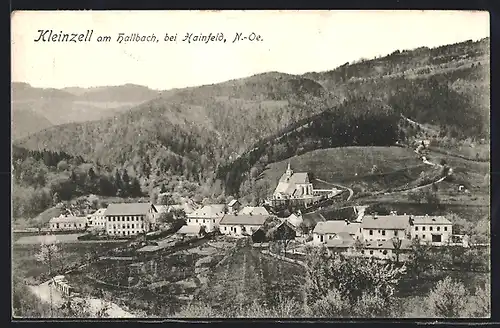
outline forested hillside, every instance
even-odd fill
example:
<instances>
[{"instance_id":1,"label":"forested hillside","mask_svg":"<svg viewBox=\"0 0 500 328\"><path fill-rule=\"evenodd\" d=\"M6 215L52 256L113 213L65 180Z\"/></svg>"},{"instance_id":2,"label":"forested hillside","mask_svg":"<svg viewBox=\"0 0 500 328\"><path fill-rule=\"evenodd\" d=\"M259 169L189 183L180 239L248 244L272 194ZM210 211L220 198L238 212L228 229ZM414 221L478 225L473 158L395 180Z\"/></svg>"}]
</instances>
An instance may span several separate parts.
<instances>
[{"instance_id":1,"label":"forested hillside","mask_svg":"<svg viewBox=\"0 0 500 328\"><path fill-rule=\"evenodd\" d=\"M252 192L252 184L265 165L316 149L346 146L389 146L408 137L402 116L434 128L437 136L433 143L451 145L489 138L489 38L476 42L469 41L432 49L422 48L395 52L387 56L343 65L332 71L306 74L299 76L275 72L271 72L216 84L168 91L151 100L113 117L97 121L68 124L46 129L19 141L17 145L34 150L45 149L82 157L85 161L96 162L108 167L132 170L139 178L148 179L152 176L182 176L199 184L214 183L214 171L225 186L226 195L238 193L241 184L247 179L245 192ZM67 93L82 96L81 90L66 89ZM137 94L143 94L144 88L136 87ZM97 88L93 96L98 97L100 92Z\"/></svg>"}]
</instances>

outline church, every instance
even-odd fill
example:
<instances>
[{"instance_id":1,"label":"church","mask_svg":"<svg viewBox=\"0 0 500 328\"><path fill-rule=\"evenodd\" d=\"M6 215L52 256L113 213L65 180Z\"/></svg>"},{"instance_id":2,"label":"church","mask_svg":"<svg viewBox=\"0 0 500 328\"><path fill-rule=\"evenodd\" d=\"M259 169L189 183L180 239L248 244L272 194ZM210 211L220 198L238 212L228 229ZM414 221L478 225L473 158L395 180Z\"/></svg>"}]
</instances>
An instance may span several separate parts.
<instances>
[{"instance_id":1,"label":"church","mask_svg":"<svg viewBox=\"0 0 500 328\"><path fill-rule=\"evenodd\" d=\"M306 206L314 201L314 192L312 183L309 180L308 172L293 172L289 162L286 170L279 180L276 188L273 194L271 201L272 206L289 205L302 205Z\"/></svg>"}]
</instances>

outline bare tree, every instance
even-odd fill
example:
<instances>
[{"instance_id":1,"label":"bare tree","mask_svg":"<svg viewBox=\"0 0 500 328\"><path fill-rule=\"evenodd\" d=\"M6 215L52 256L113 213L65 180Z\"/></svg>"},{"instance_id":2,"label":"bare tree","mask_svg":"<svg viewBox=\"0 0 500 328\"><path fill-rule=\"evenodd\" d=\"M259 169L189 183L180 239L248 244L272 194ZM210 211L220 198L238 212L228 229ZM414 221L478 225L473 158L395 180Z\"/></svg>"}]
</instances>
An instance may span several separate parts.
<instances>
[{"instance_id":1,"label":"bare tree","mask_svg":"<svg viewBox=\"0 0 500 328\"><path fill-rule=\"evenodd\" d=\"M61 250L57 243L55 236L51 236L44 239L41 244L39 252L35 256L36 260L47 265L48 265L50 279L49 286L50 298L50 302L51 318L53 315L53 306L52 289L54 284L53 275L53 265L55 260L60 260L61 254Z\"/></svg>"}]
</instances>

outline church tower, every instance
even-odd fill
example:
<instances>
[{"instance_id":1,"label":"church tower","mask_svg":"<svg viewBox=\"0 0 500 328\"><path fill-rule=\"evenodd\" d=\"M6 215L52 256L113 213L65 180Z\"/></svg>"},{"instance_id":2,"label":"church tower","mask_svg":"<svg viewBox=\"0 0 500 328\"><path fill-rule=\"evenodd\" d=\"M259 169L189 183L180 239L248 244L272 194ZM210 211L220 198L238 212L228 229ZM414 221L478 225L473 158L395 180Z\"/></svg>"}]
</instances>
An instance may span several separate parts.
<instances>
[{"instance_id":1,"label":"church tower","mask_svg":"<svg viewBox=\"0 0 500 328\"><path fill-rule=\"evenodd\" d=\"M290 162L288 162L287 171L286 169L285 175L288 177L286 178L290 178L293 174L293 172L290 166Z\"/></svg>"}]
</instances>

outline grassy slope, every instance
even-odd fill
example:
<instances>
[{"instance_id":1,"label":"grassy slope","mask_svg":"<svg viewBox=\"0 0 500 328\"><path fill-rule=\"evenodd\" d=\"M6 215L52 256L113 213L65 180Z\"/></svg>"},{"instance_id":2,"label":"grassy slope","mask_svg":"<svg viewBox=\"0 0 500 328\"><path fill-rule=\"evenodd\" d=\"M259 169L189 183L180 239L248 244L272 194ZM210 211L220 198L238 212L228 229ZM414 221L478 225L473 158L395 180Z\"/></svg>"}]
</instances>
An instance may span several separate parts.
<instances>
[{"instance_id":1,"label":"grassy slope","mask_svg":"<svg viewBox=\"0 0 500 328\"><path fill-rule=\"evenodd\" d=\"M310 172L317 178L330 182L341 182L345 181L347 185L364 180L371 181L379 179L385 173L391 173L398 170L403 170L416 167L419 172L427 169L412 150L398 147L344 147L340 148L323 149L312 151L302 155L293 157L291 159L272 164L268 166L264 173L264 179L267 179L274 188L279 178L284 172L289 161L293 170L297 172ZM382 175L373 175L369 173L375 164ZM317 186L323 187L322 183Z\"/></svg>"}]
</instances>

